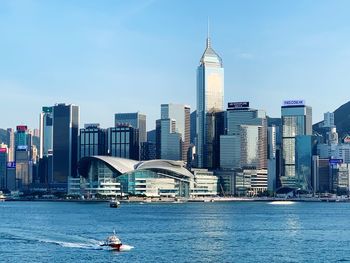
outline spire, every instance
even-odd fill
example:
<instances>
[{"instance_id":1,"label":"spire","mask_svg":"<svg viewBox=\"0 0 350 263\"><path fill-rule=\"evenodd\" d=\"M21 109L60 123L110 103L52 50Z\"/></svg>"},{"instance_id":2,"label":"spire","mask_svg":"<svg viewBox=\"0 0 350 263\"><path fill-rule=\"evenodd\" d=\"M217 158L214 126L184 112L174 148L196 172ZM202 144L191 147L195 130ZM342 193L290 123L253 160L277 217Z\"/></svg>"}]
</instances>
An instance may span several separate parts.
<instances>
[{"instance_id":1,"label":"spire","mask_svg":"<svg viewBox=\"0 0 350 263\"><path fill-rule=\"evenodd\" d=\"M222 66L222 61L220 57L213 49L211 45L210 33L210 29L209 18L208 16L207 25L207 35L206 44L206 48L201 58L200 63L204 64L207 63L215 64L216 62L221 68Z\"/></svg>"},{"instance_id":2,"label":"spire","mask_svg":"<svg viewBox=\"0 0 350 263\"><path fill-rule=\"evenodd\" d=\"M207 34L206 47L209 48L211 47L210 35L210 31L209 28L210 30L209 16L207 19Z\"/></svg>"}]
</instances>

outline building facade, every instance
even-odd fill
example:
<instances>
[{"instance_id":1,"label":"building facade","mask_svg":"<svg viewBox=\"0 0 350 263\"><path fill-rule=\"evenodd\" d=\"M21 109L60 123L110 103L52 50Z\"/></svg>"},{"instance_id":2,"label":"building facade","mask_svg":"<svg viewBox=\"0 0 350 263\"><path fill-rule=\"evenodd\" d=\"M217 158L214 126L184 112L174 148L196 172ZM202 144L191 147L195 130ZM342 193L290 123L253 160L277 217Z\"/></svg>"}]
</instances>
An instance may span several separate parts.
<instances>
[{"instance_id":1,"label":"building facade","mask_svg":"<svg viewBox=\"0 0 350 263\"><path fill-rule=\"evenodd\" d=\"M187 153L190 143L190 107L182 104L175 104L171 103L169 104L161 104L161 121L166 119L176 121L172 123L175 126L170 129L166 128L165 132L172 136L170 133L176 133L180 134L181 138L180 142L181 146L180 156L173 160L180 160L187 161ZM161 147L162 152L161 154L161 158L166 159L166 158L162 157L166 155L169 148ZM165 136L161 135L161 139ZM159 143L162 145L162 142Z\"/></svg>"},{"instance_id":2,"label":"building facade","mask_svg":"<svg viewBox=\"0 0 350 263\"><path fill-rule=\"evenodd\" d=\"M14 130L12 128L8 128L7 131L7 139L6 143L8 148L8 162L12 162L14 161L15 151L15 147Z\"/></svg>"},{"instance_id":3,"label":"building facade","mask_svg":"<svg viewBox=\"0 0 350 263\"><path fill-rule=\"evenodd\" d=\"M138 129L133 128L132 126L126 125L119 125L118 127L108 128L108 155L123 158L137 160L139 159L139 138Z\"/></svg>"},{"instance_id":4,"label":"building facade","mask_svg":"<svg viewBox=\"0 0 350 263\"><path fill-rule=\"evenodd\" d=\"M293 101L285 101L281 109L282 121L282 174L280 178L282 186L296 188L300 187L300 183L298 179L299 178L297 173L295 160L296 160L295 153L296 155L296 137L299 135L312 135L312 111L311 107L305 105L305 101L299 101L295 100Z\"/></svg>"},{"instance_id":5,"label":"building facade","mask_svg":"<svg viewBox=\"0 0 350 263\"><path fill-rule=\"evenodd\" d=\"M58 190L66 191L69 177L77 177L78 148L79 117L79 107L74 105L62 104L56 104L53 108L53 171L52 178L49 178L49 181L52 185L52 187Z\"/></svg>"},{"instance_id":6,"label":"building facade","mask_svg":"<svg viewBox=\"0 0 350 263\"><path fill-rule=\"evenodd\" d=\"M43 159L43 156L47 156L52 155L53 149L53 107L43 107L39 117L39 134L40 142L39 157Z\"/></svg>"},{"instance_id":7,"label":"building facade","mask_svg":"<svg viewBox=\"0 0 350 263\"><path fill-rule=\"evenodd\" d=\"M107 132L105 129L101 129L99 125L100 124L86 124L85 123L84 128L80 129L79 136L79 159L87 156L100 155L107 155L107 146L108 148L107 139Z\"/></svg>"},{"instance_id":8,"label":"building facade","mask_svg":"<svg viewBox=\"0 0 350 263\"><path fill-rule=\"evenodd\" d=\"M138 112L134 113L116 113L115 116L115 127L120 126L130 126L134 128L139 130L139 136L138 140L140 143L147 142L146 121L146 115Z\"/></svg>"},{"instance_id":9,"label":"building facade","mask_svg":"<svg viewBox=\"0 0 350 263\"><path fill-rule=\"evenodd\" d=\"M206 162L207 146L207 113L212 112L218 112L223 111L224 103L224 70L222 60L218 54L212 49L209 35L206 42L206 48L201 58L200 63L197 69L197 123L196 127L197 129L196 136L197 166L201 168L209 167Z\"/></svg>"},{"instance_id":10,"label":"building facade","mask_svg":"<svg viewBox=\"0 0 350 263\"><path fill-rule=\"evenodd\" d=\"M0 190L5 190L7 187L7 180L6 182L7 176L7 165L8 153L8 149L6 144L0 144Z\"/></svg>"},{"instance_id":11,"label":"building facade","mask_svg":"<svg viewBox=\"0 0 350 263\"><path fill-rule=\"evenodd\" d=\"M227 111L225 134L220 136L220 167L223 169L235 169L247 167L254 167L257 169L267 169L267 120L265 111L259 110L251 109L248 102L244 102L245 106L235 107L229 107ZM238 103L231 103L234 105L243 104L242 102Z\"/></svg>"}]
</instances>

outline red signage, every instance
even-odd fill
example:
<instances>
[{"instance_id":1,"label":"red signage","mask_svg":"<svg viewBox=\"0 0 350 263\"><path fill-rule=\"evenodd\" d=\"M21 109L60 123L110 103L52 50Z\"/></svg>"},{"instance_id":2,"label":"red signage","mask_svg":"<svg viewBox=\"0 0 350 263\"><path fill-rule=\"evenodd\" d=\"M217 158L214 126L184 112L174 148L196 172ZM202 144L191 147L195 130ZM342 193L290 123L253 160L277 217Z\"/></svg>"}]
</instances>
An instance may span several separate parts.
<instances>
[{"instance_id":1,"label":"red signage","mask_svg":"<svg viewBox=\"0 0 350 263\"><path fill-rule=\"evenodd\" d=\"M6 153L7 152L7 148L0 148L0 153Z\"/></svg>"},{"instance_id":2,"label":"red signage","mask_svg":"<svg viewBox=\"0 0 350 263\"><path fill-rule=\"evenodd\" d=\"M26 131L27 130L27 126L25 125L18 125L16 128L17 131Z\"/></svg>"}]
</instances>

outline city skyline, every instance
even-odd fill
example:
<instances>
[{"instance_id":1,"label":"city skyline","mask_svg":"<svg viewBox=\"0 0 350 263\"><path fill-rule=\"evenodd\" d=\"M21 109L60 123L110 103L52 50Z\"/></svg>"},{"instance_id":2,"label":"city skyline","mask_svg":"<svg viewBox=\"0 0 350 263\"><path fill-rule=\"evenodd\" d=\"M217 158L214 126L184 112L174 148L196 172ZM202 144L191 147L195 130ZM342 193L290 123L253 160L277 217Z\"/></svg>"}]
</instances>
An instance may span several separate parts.
<instances>
[{"instance_id":1,"label":"city skyline","mask_svg":"<svg viewBox=\"0 0 350 263\"><path fill-rule=\"evenodd\" d=\"M346 11L350 4L339 0L336 5L322 0L316 6L309 2L289 3L263 2L254 1L250 3L223 1L220 6L207 2L200 6L195 2L188 4L185 12L175 3L154 1L110 2L101 5L80 2L70 3L23 2L10 1L1 3L0 22L9 26L0 29L0 33L5 41L0 44L3 59L0 63L0 88L4 93L2 102L7 114L2 115L1 128L14 127L19 124L25 124L32 128L39 128L39 114L43 105L52 105L63 102L78 105L81 110L81 127L83 123L99 122L104 128L113 126L115 112L140 112L147 115L147 130L153 129L159 116L159 106L163 103L180 103L188 105L195 109L196 76L195 69L199 64L199 59L205 45L207 18L211 21L211 38L216 50L223 57L225 70L225 103L232 101L250 101L253 108L265 109L270 117L280 117L280 107L284 99L305 99L307 104L313 107L314 123L321 120L324 112L333 110L349 100L344 96L349 79L345 70L348 66L349 29ZM321 94L321 90L326 92L332 90L332 100ZM251 9L243 16L239 13ZM183 19L178 19L180 11Z\"/></svg>"}]
</instances>

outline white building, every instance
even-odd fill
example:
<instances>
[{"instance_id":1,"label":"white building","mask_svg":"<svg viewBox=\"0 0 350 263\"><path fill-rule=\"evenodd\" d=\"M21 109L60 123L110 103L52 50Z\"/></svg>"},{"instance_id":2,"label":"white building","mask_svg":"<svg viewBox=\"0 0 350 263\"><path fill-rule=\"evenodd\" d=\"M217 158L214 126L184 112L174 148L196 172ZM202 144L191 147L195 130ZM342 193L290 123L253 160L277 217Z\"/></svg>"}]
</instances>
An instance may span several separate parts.
<instances>
[{"instance_id":1,"label":"white building","mask_svg":"<svg viewBox=\"0 0 350 263\"><path fill-rule=\"evenodd\" d=\"M200 197L217 196L218 194L218 177L213 174L213 172L209 171L206 169L192 169L194 176L193 180L190 183L190 197Z\"/></svg>"}]
</instances>

